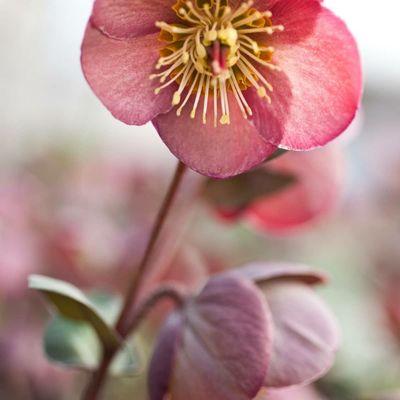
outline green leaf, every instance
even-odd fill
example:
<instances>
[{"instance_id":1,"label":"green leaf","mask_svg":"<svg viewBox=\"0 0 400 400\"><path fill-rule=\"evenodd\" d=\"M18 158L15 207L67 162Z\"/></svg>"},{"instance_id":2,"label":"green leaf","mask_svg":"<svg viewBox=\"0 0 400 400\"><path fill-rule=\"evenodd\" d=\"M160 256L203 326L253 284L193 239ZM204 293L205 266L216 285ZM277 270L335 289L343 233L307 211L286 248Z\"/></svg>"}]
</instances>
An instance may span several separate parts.
<instances>
[{"instance_id":1,"label":"green leaf","mask_svg":"<svg viewBox=\"0 0 400 400\"><path fill-rule=\"evenodd\" d=\"M46 296L48 300L58 311L62 316L70 320L78 322L84 322L90 325L97 334L101 342L106 349L114 348L119 345L121 339L117 333L106 319L101 314L101 313L94 303L80 290L76 287L66 282L39 275L32 275L29 279L29 287L39 291Z\"/></svg>"},{"instance_id":2,"label":"green leaf","mask_svg":"<svg viewBox=\"0 0 400 400\"><path fill-rule=\"evenodd\" d=\"M100 363L102 353L101 344L95 332L88 324L72 320L57 315L49 324L44 335L44 347L47 358L66 367L90 371L94 371ZM111 375L130 375L138 373L141 368L140 358L135 347L130 344L125 344L116 356L111 366L110 371Z\"/></svg>"},{"instance_id":3,"label":"green leaf","mask_svg":"<svg viewBox=\"0 0 400 400\"><path fill-rule=\"evenodd\" d=\"M264 197L274 194L288 187L296 181L295 177L290 174L271 171L265 168L260 168L238 176L224 180L209 180L206 186L205 193L206 197L212 204L218 208L227 209L240 209L248 205L258 199Z\"/></svg>"},{"instance_id":4,"label":"green leaf","mask_svg":"<svg viewBox=\"0 0 400 400\"><path fill-rule=\"evenodd\" d=\"M82 321L65 317L57 314L50 322L45 332L43 342L46 355L49 360L57 363L66 367L90 371L95 371L101 361L102 351L102 344L93 326L86 321ZM116 376L137 374L141 369L141 358L136 348L130 343L124 343L111 364L110 373ZM92 308L96 308L96 310L104 321L111 326L115 323L121 307L121 302L119 298L106 293L96 292L86 296L81 293Z\"/></svg>"},{"instance_id":5,"label":"green leaf","mask_svg":"<svg viewBox=\"0 0 400 400\"><path fill-rule=\"evenodd\" d=\"M71 320L57 316L49 323L44 336L44 347L46 355L51 361L56 362L69 367L87 370L94 370L100 361L101 353L101 345L93 329L87 324Z\"/></svg>"}]
</instances>

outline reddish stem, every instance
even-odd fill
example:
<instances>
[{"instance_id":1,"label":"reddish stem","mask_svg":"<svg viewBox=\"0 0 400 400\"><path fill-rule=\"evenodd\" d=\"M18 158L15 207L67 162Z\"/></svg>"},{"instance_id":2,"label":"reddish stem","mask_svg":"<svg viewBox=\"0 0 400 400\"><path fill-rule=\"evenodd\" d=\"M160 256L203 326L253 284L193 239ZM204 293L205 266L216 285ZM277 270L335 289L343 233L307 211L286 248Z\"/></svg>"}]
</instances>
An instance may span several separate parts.
<instances>
[{"instance_id":1,"label":"reddish stem","mask_svg":"<svg viewBox=\"0 0 400 400\"><path fill-rule=\"evenodd\" d=\"M146 270L148 266L154 249L177 193L183 177L186 167L183 163L179 162L176 169L175 173L159 211L152 229L149 241L141 261L137 269L135 269L133 277L125 299L124 304L116 325L116 329L123 339L130 333L132 328L136 327L137 322L142 318L141 314L134 316L132 323L130 325L128 319L137 297L138 292ZM106 380L108 370L115 355L119 349L115 348L109 351L105 351L101 362L98 369L93 375L82 397L82 400L96 400ZM156 301L166 295L158 296ZM167 295L172 293L168 290Z\"/></svg>"},{"instance_id":2,"label":"reddish stem","mask_svg":"<svg viewBox=\"0 0 400 400\"><path fill-rule=\"evenodd\" d=\"M178 286L174 285L165 285L158 288L138 306L136 311L128 323L127 333L134 332L140 323L160 300L166 299L170 299L178 307L182 307L185 301L186 296L185 291Z\"/></svg>"},{"instance_id":3,"label":"reddish stem","mask_svg":"<svg viewBox=\"0 0 400 400\"><path fill-rule=\"evenodd\" d=\"M127 332L125 325L129 316L131 310L136 300L137 295L144 276L144 273L149 263L152 254L171 207L183 177L186 168L183 163L179 162L176 169L175 173L169 188L155 220L147 247L138 268L136 269L125 299L124 305L116 325L116 329L124 339Z\"/></svg>"}]
</instances>

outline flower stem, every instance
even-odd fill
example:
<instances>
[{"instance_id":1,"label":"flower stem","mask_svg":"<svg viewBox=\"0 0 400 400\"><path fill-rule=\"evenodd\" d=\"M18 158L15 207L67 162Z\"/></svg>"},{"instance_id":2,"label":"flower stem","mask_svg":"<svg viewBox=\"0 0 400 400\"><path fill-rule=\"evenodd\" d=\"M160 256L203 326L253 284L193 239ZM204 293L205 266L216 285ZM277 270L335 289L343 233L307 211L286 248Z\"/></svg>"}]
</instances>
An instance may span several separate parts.
<instances>
[{"instance_id":1,"label":"flower stem","mask_svg":"<svg viewBox=\"0 0 400 400\"><path fill-rule=\"evenodd\" d=\"M183 178L186 167L183 163L178 162L174 175L162 204L159 210L151 232L149 241L147 245L146 249L137 269L135 269L131 283L128 289L124 304L116 325L116 330L124 340L132 330L141 317L139 309L139 315L135 315L130 325L128 320L135 302L146 270L148 266L154 249L171 208ZM119 349L115 348L104 352L103 357L98 369L93 375L87 387L82 396L82 400L96 400L106 380L108 370L115 355ZM157 300L166 295L157 296ZM167 291L167 295L170 295L171 291ZM179 296L176 297L178 303Z\"/></svg>"},{"instance_id":2,"label":"flower stem","mask_svg":"<svg viewBox=\"0 0 400 400\"><path fill-rule=\"evenodd\" d=\"M136 299L143 277L160 234L168 215L184 174L186 167L183 163L179 162L176 169L175 173L163 202L160 208L153 226L148 244L142 259L137 269L136 269L125 299L125 302L116 325L116 329L124 339L127 333L125 325L132 307Z\"/></svg>"},{"instance_id":3,"label":"flower stem","mask_svg":"<svg viewBox=\"0 0 400 400\"><path fill-rule=\"evenodd\" d=\"M134 313L131 319L127 328L128 333L135 331L140 323L159 301L163 299L168 299L172 301L179 309L184 305L185 299L187 296L184 290L176 285L165 285L161 286L152 292L142 303L138 305L136 313Z\"/></svg>"}]
</instances>

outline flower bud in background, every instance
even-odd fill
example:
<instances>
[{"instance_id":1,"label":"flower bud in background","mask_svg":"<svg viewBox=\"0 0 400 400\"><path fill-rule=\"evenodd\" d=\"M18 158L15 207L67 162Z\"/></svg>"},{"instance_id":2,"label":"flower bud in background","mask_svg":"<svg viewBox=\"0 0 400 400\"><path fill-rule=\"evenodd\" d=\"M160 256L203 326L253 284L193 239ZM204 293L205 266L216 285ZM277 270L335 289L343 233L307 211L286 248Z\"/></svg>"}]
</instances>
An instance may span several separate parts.
<instances>
[{"instance_id":1,"label":"flower bud in background","mask_svg":"<svg viewBox=\"0 0 400 400\"><path fill-rule=\"evenodd\" d=\"M344 155L339 147L330 145L324 148L302 153L296 152L290 152L268 162L262 167L236 178L224 181L211 181L207 187L206 195L222 218L227 221L243 221L261 231L276 233L286 233L313 223L333 211L338 202L343 190L344 182Z\"/></svg>"},{"instance_id":2,"label":"flower bud in background","mask_svg":"<svg viewBox=\"0 0 400 400\"><path fill-rule=\"evenodd\" d=\"M168 317L160 333L150 366L149 375L150 400L161 400L168 394L175 400L191 398L200 400L212 398L225 399L252 399L264 388L280 388L310 383L325 374L332 364L338 345L338 332L334 318L312 289L313 284L321 282L324 278L305 267L293 265L260 263L250 265L211 277L197 296L188 298L184 306Z\"/></svg>"}]
</instances>

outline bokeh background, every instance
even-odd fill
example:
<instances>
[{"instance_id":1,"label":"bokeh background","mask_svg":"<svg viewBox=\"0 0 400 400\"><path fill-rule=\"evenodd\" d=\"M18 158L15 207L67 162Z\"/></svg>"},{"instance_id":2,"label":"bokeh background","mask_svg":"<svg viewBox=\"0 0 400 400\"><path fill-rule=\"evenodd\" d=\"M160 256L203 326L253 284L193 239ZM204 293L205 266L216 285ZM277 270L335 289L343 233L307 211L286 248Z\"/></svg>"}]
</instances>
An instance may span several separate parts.
<instances>
[{"instance_id":1,"label":"bokeh background","mask_svg":"<svg viewBox=\"0 0 400 400\"><path fill-rule=\"evenodd\" d=\"M0 0L0 399L76 399L86 375L50 366L42 354L41 335L49 316L38 296L27 289L27 276L32 273L42 273L69 280L85 288L96 286L112 291L121 291L126 280L127 266L141 254L153 216L175 162L150 125L142 127L128 127L113 119L91 92L82 75L79 62L81 37L92 6L92 0ZM342 326L342 347L333 370L318 385L318 390L330 400L379 399L378 394L400 390L400 46L399 2L391 0L325 0L326 5L343 17L358 40L363 59L366 86L362 108L355 129L340 139L346 155L345 186L341 201L335 212L288 235L259 234L243 224L222 224L205 204L199 205L184 236L184 242L197 247L209 265L222 263L232 266L256 259L304 262L331 274L331 283L320 291L336 314ZM141 378L116 380L109 385L110 398L118 399L143 389ZM175 257L174 265L199 262L192 252L180 250ZM179 236L185 224L178 219ZM150 328L144 335L152 336Z\"/></svg>"}]
</instances>

